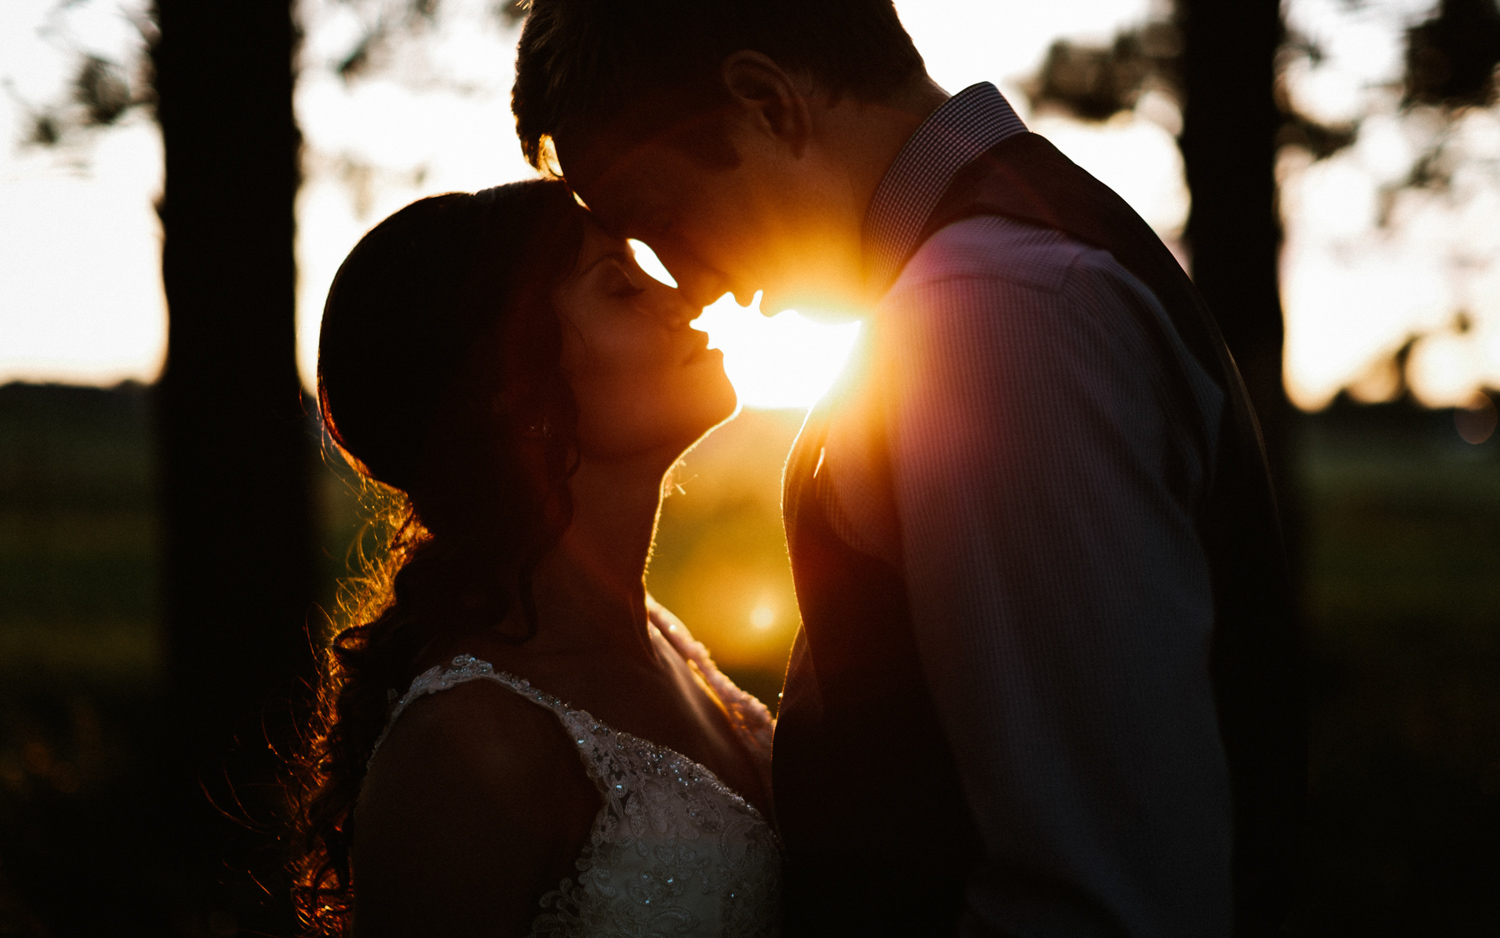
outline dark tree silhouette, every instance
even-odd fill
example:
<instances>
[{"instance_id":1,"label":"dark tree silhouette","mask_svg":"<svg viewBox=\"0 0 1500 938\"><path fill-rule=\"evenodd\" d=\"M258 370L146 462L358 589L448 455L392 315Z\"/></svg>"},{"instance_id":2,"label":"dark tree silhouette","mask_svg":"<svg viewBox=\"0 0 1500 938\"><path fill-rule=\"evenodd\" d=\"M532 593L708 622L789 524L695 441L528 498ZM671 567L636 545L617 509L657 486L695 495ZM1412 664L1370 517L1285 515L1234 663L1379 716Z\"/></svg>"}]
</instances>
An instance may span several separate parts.
<instances>
[{"instance_id":1,"label":"dark tree silhouette","mask_svg":"<svg viewBox=\"0 0 1500 938\"><path fill-rule=\"evenodd\" d=\"M276 867L275 858L253 858L250 845L265 836L235 837L236 827L209 807L199 782L227 813L263 817L274 801L266 739L283 745L290 730L286 701L297 693L294 679L312 667L304 623L315 593L309 475L313 448L295 362L294 198L300 181L300 136L293 113L294 58L298 37L289 0L156 0L158 36L152 50L158 111L165 147L163 278L170 316L168 359L158 387L158 436L165 572L164 615L167 644L169 741L163 760L171 779L163 790L183 858L198 866L182 914L223 916L254 917L254 901L233 898L243 887L217 891L214 882L236 867ZM285 890L272 887L273 902L284 902Z\"/></svg>"},{"instance_id":2,"label":"dark tree silhouette","mask_svg":"<svg viewBox=\"0 0 1500 938\"><path fill-rule=\"evenodd\" d=\"M1281 432L1290 408L1281 385L1282 330L1277 265L1281 234L1277 215L1274 170L1275 152L1291 121L1298 143L1317 133L1320 156L1332 153L1352 140L1352 130L1322 128L1280 111L1275 94L1275 64L1283 33L1277 0L1225 3L1220 0L1177 0L1174 20L1152 22L1120 34L1108 47L1057 41L1027 91L1034 106L1057 108L1085 120L1100 121L1132 107L1147 88L1157 88L1177 97L1184 111L1180 141L1192 206L1185 233L1194 279L1217 315L1263 419L1273 449L1280 451Z\"/></svg>"},{"instance_id":3,"label":"dark tree silhouette","mask_svg":"<svg viewBox=\"0 0 1500 938\"><path fill-rule=\"evenodd\" d=\"M1283 329L1278 270L1281 237L1274 170L1276 150L1281 143L1297 142L1326 157L1353 140L1353 128L1325 128L1297 114L1283 113L1276 96L1276 60L1284 38L1278 0L1177 0L1172 22L1152 22L1118 36L1110 46L1093 47L1062 40L1056 42L1028 91L1034 105L1057 108L1086 120L1102 120L1134 106L1142 91L1154 87L1176 96L1183 108L1183 128L1179 139L1192 206L1183 238L1191 256L1191 274L1218 318L1260 416L1284 509L1295 534L1297 511L1288 486L1288 434L1296 414L1285 393L1282 378Z\"/></svg>"},{"instance_id":4,"label":"dark tree silhouette","mask_svg":"<svg viewBox=\"0 0 1500 938\"><path fill-rule=\"evenodd\" d=\"M1263 424L1267 444L1278 479L1285 481L1287 428L1294 414L1282 383L1283 322L1277 271L1281 237L1274 170L1277 135L1283 120L1275 98L1275 64L1283 33L1278 0L1178 0L1178 19L1183 41L1182 61L1183 129L1180 142L1192 204L1185 235L1191 254L1193 279L1218 317L1227 342L1238 363Z\"/></svg>"}]
</instances>

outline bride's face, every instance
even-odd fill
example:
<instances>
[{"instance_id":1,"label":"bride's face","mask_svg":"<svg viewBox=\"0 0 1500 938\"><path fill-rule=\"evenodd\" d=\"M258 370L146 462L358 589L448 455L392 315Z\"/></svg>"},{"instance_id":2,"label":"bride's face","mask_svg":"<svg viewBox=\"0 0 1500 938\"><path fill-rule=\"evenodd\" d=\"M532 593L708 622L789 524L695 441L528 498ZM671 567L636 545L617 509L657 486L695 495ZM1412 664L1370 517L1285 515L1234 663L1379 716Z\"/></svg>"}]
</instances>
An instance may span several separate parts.
<instances>
[{"instance_id":1,"label":"bride's face","mask_svg":"<svg viewBox=\"0 0 1500 938\"><path fill-rule=\"evenodd\" d=\"M585 233L575 271L551 297L564 329L562 363L578 404L578 444L584 458L608 459L658 453L668 464L703 434L733 414L737 399L724 371L721 352L707 348L708 335L688 325L700 313L675 290L648 276L636 263L629 245L611 236L590 218L585 221Z\"/></svg>"}]
</instances>

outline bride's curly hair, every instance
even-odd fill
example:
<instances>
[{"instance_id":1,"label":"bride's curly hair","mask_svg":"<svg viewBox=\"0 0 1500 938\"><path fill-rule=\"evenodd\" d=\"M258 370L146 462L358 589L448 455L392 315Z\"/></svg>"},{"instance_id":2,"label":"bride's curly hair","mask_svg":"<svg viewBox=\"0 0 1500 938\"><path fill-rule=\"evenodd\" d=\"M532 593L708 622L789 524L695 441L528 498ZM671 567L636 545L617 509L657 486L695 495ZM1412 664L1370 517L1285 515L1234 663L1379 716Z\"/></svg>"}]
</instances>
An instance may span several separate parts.
<instances>
[{"instance_id":1,"label":"bride's curly hair","mask_svg":"<svg viewBox=\"0 0 1500 938\"><path fill-rule=\"evenodd\" d=\"M306 930L313 935L346 935L352 911L351 849L357 798L371 750L387 719L390 696L407 688L423 655L437 644L502 622L515 609L526 626L508 639L525 643L537 630L530 574L572 519L567 481L576 467L576 405L561 364L562 325L549 299L552 292L574 269L583 235L583 214L562 182L535 180L474 193L453 193L420 200L389 217L364 236L341 267L327 297L319 345L318 386L320 410L329 438L384 507L385 547L343 591L336 619L341 623L322 656L315 718L292 768L291 825L295 898Z\"/></svg>"}]
</instances>

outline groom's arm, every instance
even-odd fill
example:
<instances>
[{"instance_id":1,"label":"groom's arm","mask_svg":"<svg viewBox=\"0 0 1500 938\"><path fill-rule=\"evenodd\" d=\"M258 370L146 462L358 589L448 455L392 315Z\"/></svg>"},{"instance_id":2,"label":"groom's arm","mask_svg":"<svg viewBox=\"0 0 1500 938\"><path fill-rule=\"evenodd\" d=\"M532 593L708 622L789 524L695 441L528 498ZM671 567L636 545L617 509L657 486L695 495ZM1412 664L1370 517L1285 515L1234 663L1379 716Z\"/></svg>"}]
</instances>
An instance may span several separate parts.
<instances>
[{"instance_id":1,"label":"groom's arm","mask_svg":"<svg viewBox=\"0 0 1500 938\"><path fill-rule=\"evenodd\" d=\"M1207 562L1195 531L1191 505L1204 492L1210 447L1167 375L1172 364L1139 323L1150 296L1106 254L1057 239L1018 274L1001 271L974 249L943 260L945 231L917 257L879 313L893 487L918 648L987 856L968 889L965 936L1213 936L1230 931L1230 812L1227 772L1216 724L1208 667L1212 606ZM963 230L983 234L983 221Z\"/></svg>"}]
</instances>

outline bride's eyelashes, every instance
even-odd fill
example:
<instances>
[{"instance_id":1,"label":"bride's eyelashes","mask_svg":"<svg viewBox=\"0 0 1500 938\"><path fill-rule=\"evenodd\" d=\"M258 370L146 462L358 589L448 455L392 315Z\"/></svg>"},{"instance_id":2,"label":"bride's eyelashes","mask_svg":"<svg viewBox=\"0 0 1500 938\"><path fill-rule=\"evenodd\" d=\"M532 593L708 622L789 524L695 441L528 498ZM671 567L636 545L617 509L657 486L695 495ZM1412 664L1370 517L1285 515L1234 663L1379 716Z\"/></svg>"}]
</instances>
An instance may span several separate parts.
<instances>
[{"instance_id":1,"label":"bride's eyelashes","mask_svg":"<svg viewBox=\"0 0 1500 938\"><path fill-rule=\"evenodd\" d=\"M626 299L645 293L645 286L636 284L622 263L617 261L609 266L608 280L606 289L609 296L620 299Z\"/></svg>"}]
</instances>

